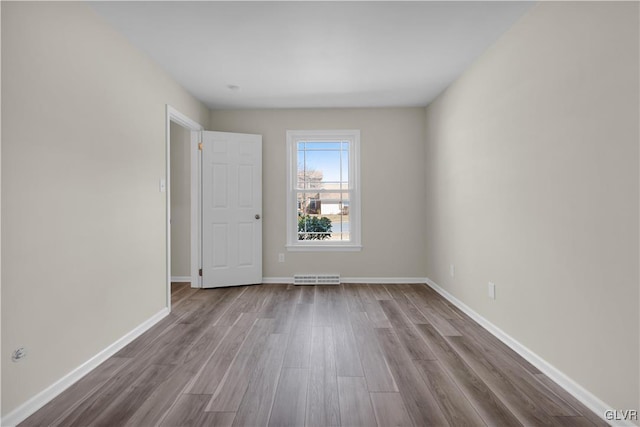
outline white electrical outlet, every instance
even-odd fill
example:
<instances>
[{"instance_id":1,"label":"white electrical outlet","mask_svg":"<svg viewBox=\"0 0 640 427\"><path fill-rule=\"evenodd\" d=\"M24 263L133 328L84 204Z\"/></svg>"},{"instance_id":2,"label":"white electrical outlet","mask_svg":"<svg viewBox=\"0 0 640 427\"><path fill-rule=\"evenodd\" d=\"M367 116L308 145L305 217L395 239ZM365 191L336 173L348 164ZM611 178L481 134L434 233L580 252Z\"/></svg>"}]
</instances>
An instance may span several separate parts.
<instances>
[{"instance_id":1,"label":"white electrical outlet","mask_svg":"<svg viewBox=\"0 0 640 427\"><path fill-rule=\"evenodd\" d=\"M496 297L495 292L495 284L491 282L489 282L488 285L488 294L489 298L495 300Z\"/></svg>"},{"instance_id":2,"label":"white electrical outlet","mask_svg":"<svg viewBox=\"0 0 640 427\"><path fill-rule=\"evenodd\" d=\"M450 264L450 276L453 277L455 276L455 269L453 264Z\"/></svg>"},{"instance_id":3,"label":"white electrical outlet","mask_svg":"<svg viewBox=\"0 0 640 427\"><path fill-rule=\"evenodd\" d=\"M278 256L278 262L282 263L285 262L285 254L283 253L279 253Z\"/></svg>"}]
</instances>

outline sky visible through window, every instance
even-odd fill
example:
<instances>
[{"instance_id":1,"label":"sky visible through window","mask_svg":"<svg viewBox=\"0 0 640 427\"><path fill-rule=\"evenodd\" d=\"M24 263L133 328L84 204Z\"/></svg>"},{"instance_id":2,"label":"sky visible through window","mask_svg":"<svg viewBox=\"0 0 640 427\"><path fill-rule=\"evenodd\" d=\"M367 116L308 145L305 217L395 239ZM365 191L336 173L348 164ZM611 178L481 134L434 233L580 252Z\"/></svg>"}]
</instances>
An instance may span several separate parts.
<instances>
[{"instance_id":1,"label":"sky visible through window","mask_svg":"<svg viewBox=\"0 0 640 427\"><path fill-rule=\"evenodd\" d=\"M298 142L298 166L299 172L306 171L317 171L322 172L322 182L341 182L345 183L348 182L349 148L349 142Z\"/></svg>"}]
</instances>

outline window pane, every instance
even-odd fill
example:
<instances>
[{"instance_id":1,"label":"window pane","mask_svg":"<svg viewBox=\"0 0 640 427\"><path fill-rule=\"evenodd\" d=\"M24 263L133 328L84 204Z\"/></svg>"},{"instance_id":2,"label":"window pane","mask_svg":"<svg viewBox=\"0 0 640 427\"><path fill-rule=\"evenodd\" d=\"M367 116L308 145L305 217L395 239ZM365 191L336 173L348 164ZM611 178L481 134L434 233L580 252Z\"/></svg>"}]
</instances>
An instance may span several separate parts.
<instances>
[{"instance_id":1,"label":"window pane","mask_svg":"<svg viewBox=\"0 0 640 427\"><path fill-rule=\"evenodd\" d=\"M316 178L320 178L322 182L326 183L331 182L340 182L341 170L340 151L337 150L325 151L305 151L305 169L308 175L314 174Z\"/></svg>"},{"instance_id":2,"label":"window pane","mask_svg":"<svg viewBox=\"0 0 640 427\"><path fill-rule=\"evenodd\" d=\"M339 142L335 143L331 142L309 142L305 143L298 143L297 156L297 189L313 189L317 188L330 189L349 189L349 143Z\"/></svg>"},{"instance_id":3,"label":"window pane","mask_svg":"<svg viewBox=\"0 0 640 427\"><path fill-rule=\"evenodd\" d=\"M305 182L305 151L300 151L299 147L297 154L297 188L305 188L304 184ZM299 142L299 146L301 145Z\"/></svg>"},{"instance_id":4,"label":"window pane","mask_svg":"<svg viewBox=\"0 0 640 427\"><path fill-rule=\"evenodd\" d=\"M330 193L298 192L297 196L298 216L298 240L316 240L339 241L350 241L349 202L349 193L337 191Z\"/></svg>"},{"instance_id":5,"label":"window pane","mask_svg":"<svg viewBox=\"0 0 640 427\"><path fill-rule=\"evenodd\" d=\"M299 144L305 144L303 149L310 150L341 150L341 142L321 142L315 141L313 142L309 142L299 143L298 149L301 149Z\"/></svg>"},{"instance_id":6,"label":"window pane","mask_svg":"<svg viewBox=\"0 0 640 427\"><path fill-rule=\"evenodd\" d=\"M349 189L349 158L348 143L342 145L347 147L345 152L345 150L342 151L341 162L342 177L341 184L341 189Z\"/></svg>"},{"instance_id":7,"label":"window pane","mask_svg":"<svg viewBox=\"0 0 640 427\"><path fill-rule=\"evenodd\" d=\"M309 167L308 159L309 153L305 151L298 151L297 162L297 188L302 189L307 189L322 188L322 184L323 176L322 171Z\"/></svg>"}]
</instances>

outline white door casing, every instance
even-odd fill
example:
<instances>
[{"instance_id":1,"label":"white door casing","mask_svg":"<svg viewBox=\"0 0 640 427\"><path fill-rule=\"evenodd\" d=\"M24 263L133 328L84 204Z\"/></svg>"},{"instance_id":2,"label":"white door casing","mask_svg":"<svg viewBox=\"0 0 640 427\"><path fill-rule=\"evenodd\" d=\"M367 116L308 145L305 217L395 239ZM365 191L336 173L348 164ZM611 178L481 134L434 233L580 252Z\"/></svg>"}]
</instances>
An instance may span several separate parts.
<instances>
[{"instance_id":1,"label":"white door casing","mask_svg":"<svg viewBox=\"0 0 640 427\"><path fill-rule=\"evenodd\" d=\"M190 150L191 154L190 166L191 172L191 204L190 208L191 228L190 234L191 250L190 270L191 282L191 287L200 287L200 278L198 272L201 261L200 224L200 157L197 148L203 128L201 125L167 104L166 109L166 175L165 179L166 187L166 291L166 300L167 308L171 309L171 280L172 276L171 265L171 182L170 168L171 152L170 127L172 122L189 130L191 134L190 140L191 146Z\"/></svg>"},{"instance_id":2,"label":"white door casing","mask_svg":"<svg viewBox=\"0 0 640 427\"><path fill-rule=\"evenodd\" d=\"M208 288L262 283L262 135L203 131L202 144L202 288Z\"/></svg>"}]
</instances>

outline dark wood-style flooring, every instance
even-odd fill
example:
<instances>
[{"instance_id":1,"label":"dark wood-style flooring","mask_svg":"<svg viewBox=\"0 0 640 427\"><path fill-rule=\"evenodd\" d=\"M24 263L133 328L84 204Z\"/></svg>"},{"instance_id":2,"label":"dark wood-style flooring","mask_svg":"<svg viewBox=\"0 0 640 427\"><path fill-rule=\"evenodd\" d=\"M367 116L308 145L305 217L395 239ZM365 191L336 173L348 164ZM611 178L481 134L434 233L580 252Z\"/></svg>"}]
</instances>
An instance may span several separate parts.
<instances>
[{"instance_id":1,"label":"dark wood-style flooring","mask_svg":"<svg viewBox=\"0 0 640 427\"><path fill-rule=\"evenodd\" d=\"M175 284L172 290L173 308L171 314L23 422L21 426L57 425L62 426L362 426L601 426L606 424L518 355L425 285L363 285L317 286L265 285L204 290L191 289L185 284Z\"/></svg>"}]
</instances>

